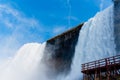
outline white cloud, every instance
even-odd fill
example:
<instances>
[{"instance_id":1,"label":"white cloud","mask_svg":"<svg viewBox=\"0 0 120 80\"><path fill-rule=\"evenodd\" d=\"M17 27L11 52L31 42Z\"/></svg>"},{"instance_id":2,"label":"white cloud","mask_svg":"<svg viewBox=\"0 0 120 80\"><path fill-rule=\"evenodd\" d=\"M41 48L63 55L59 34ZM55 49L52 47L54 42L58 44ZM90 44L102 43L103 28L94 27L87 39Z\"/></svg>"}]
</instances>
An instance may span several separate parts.
<instances>
[{"instance_id":1,"label":"white cloud","mask_svg":"<svg viewBox=\"0 0 120 80\"><path fill-rule=\"evenodd\" d=\"M77 17L73 16L68 16L64 19L69 19L73 21L79 21L79 19Z\"/></svg>"},{"instance_id":2,"label":"white cloud","mask_svg":"<svg viewBox=\"0 0 120 80\"><path fill-rule=\"evenodd\" d=\"M22 44L31 40L31 39L33 40L37 38L39 38L39 40L42 40L42 36L41 38L39 33L39 36L37 32L41 32L43 27L40 24L38 20L37 22L37 20L33 18L29 18L24 15L23 13L9 5L4 4L0 4L0 44L1 42L0 47L0 59L3 58L13 56L16 51ZM37 31L32 31L32 30L36 30Z\"/></svg>"},{"instance_id":3,"label":"white cloud","mask_svg":"<svg viewBox=\"0 0 120 80\"><path fill-rule=\"evenodd\" d=\"M53 34L59 34L65 31L66 30L66 26L56 26L53 30Z\"/></svg>"},{"instance_id":4,"label":"white cloud","mask_svg":"<svg viewBox=\"0 0 120 80\"><path fill-rule=\"evenodd\" d=\"M0 3L0 21L2 21L5 25L6 23L6 27L17 27L19 24L19 26L24 25L26 25L27 28L28 26L31 27L38 26L38 24L37 20L36 20L32 18L28 18L24 16L21 12L15 9L10 6L3 4L1 5Z\"/></svg>"},{"instance_id":5,"label":"white cloud","mask_svg":"<svg viewBox=\"0 0 120 80\"><path fill-rule=\"evenodd\" d=\"M101 0L100 7L100 11L104 9L103 8L104 4L103 6L104 0Z\"/></svg>"}]
</instances>

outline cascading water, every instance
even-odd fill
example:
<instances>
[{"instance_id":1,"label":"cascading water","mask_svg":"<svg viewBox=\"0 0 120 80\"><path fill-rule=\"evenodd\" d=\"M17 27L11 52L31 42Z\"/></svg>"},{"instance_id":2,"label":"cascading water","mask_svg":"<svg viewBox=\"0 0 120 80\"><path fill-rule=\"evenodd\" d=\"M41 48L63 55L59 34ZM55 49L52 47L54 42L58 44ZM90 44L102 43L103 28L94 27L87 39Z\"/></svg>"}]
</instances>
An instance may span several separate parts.
<instances>
[{"instance_id":1,"label":"cascading water","mask_svg":"<svg viewBox=\"0 0 120 80\"><path fill-rule=\"evenodd\" d=\"M62 80L81 80L82 76L81 69L81 64L84 63L89 62L95 60L101 59L106 57L115 55L116 51L115 53L114 35L113 37L114 30L113 23L113 9L112 9L113 7L112 6L103 11L96 14L97 15L93 18L92 18L85 23L80 31L79 36L78 42L77 44L75 53L72 66L71 67L71 71L69 75L64 79Z\"/></svg>"},{"instance_id":2,"label":"cascading water","mask_svg":"<svg viewBox=\"0 0 120 80\"><path fill-rule=\"evenodd\" d=\"M32 78L33 76L34 78L34 74L36 74L38 66L41 65L41 62L40 62L42 58L45 45L45 43L41 44L35 43L28 43L30 44L26 44L17 52L17 56L16 54L15 57L8 61L7 62L4 66L2 65L0 69L0 80L31 80Z\"/></svg>"},{"instance_id":3,"label":"cascading water","mask_svg":"<svg viewBox=\"0 0 120 80\"><path fill-rule=\"evenodd\" d=\"M81 64L87 62L102 58L114 55L115 53L115 48L113 32L113 10L111 6L110 8L98 13L97 14L94 18L92 18L84 24L81 30L80 30L78 42L76 46L75 54L72 62L71 69L70 73L68 75L63 77L62 75L58 76L58 78L53 80L80 80L82 77L81 68ZM50 80L45 74L45 67L44 63L41 62L43 55L46 44L31 43L23 46L18 52L16 56L8 61L4 65L0 66L0 80Z\"/></svg>"}]
</instances>

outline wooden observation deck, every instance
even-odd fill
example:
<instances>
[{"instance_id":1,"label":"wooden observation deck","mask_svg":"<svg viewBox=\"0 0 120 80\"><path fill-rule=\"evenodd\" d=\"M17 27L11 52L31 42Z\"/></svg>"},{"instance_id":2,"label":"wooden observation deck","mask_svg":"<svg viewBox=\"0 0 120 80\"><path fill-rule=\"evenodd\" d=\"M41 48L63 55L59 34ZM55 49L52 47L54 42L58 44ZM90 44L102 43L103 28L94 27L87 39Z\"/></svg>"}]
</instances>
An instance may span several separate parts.
<instances>
[{"instance_id":1,"label":"wooden observation deck","mask_svg":"<svg viewBox=\"0 0 120 80\"><path fill-rule=\"evenodd\" d=\"M107 58L102 59L87 63L83 64L82 65L83 80L120 80L120 55L116 55L118 56L115 56Z\"/></svg>"}]
</instances>

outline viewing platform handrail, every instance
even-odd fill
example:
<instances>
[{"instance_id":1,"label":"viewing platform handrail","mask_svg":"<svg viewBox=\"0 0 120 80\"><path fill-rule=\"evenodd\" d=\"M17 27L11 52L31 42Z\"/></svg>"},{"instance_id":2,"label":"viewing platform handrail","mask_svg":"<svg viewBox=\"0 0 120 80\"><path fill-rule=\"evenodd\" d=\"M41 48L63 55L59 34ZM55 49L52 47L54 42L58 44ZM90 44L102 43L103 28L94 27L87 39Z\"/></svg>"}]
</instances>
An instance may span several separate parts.
<instances>
[{"instance_id":1,"label":"viewing platform handrail","mask_svg":"<svg viewBox=\"0 0 120 80\"><path fill-rule=\"evenodd\" d=\"M82 71L83 71L87 70L101 67L106 66L108 66L114 64L120 64L120 55L116 55L118 56L114 56L102 59L90 62L83 64L82 65Z\"/></svg>"}]
</instances>

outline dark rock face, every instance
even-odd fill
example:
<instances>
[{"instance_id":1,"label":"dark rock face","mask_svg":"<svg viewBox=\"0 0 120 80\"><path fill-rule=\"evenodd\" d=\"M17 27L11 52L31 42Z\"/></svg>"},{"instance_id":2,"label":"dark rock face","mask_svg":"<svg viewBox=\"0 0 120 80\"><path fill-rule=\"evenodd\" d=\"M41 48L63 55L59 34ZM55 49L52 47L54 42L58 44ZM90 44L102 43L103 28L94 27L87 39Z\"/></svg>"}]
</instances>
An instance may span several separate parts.
<instances>
[{"instance_id":1,"label":"dark rock face","mask_svg":"<svg viewBox=\"0 0 120 80\"><path fill-rule=\"evenodd\" d=\"M116 53L119 54L120 54L120 0L114 0L114 33L115 39L116 49Z\"/></svg>"},{"instance_id":2,"label":"dark rock face","mask_svg":"<svg viewBox=\"0 0 120 80\"><path fill-rule=\"evenodd\" d=\"M45 56L44 56L47 61L46 61L48 66L52 71L53 72L55 73L53 74L59 74L65 72L63 73L67 72L65 73L69 72L72 61L73 55L74 57L75 47L76 45L78 40L79 34L79 32L83 24L80 24L80 25L68 31L63 33L63 34L57 36L47 41L46 50L45 48L46 52L45 50ZM50 57L48 59L48 56L52 56Z\"/></svg>"}]
</instances>

